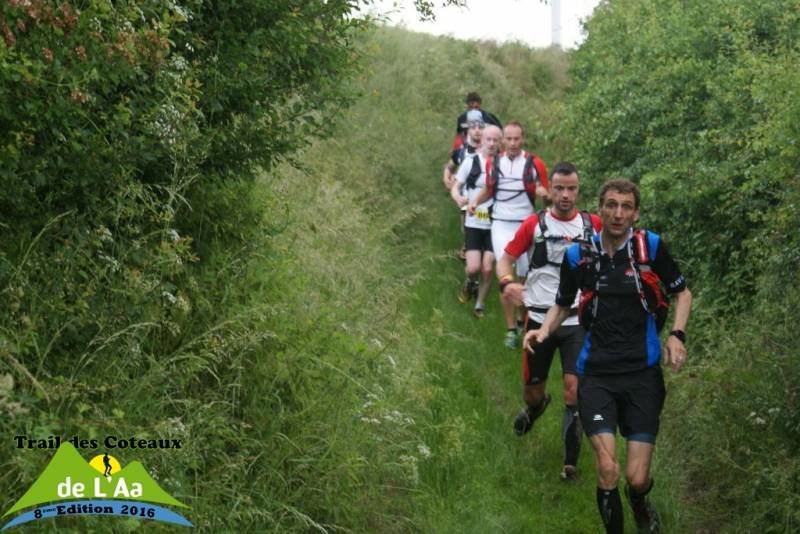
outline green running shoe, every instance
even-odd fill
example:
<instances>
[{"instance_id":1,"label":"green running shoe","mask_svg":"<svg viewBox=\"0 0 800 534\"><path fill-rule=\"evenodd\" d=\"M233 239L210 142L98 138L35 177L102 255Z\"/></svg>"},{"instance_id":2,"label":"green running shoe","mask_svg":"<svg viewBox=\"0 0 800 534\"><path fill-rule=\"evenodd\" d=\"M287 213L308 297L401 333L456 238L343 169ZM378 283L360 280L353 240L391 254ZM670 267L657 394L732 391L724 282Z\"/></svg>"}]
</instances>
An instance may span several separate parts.
<instances>
[{"instance_id":1,"label":"green running shoe","mask_svg":"<svg viewBox=\"0 0 800 534\"><path fill-rule=\"evenodd\" d=\"M514 349L519 348L519 342L518 335L516 330L508 330L504 338L504 344L507 348Z\"/></svg>"}]
</instances>

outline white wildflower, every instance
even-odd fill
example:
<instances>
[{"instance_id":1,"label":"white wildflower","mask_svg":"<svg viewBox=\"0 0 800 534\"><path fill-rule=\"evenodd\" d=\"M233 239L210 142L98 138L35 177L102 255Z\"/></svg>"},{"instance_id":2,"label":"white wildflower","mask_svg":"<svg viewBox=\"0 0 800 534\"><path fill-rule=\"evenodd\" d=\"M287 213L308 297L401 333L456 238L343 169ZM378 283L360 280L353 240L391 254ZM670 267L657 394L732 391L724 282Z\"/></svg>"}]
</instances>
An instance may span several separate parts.
<instances>
[{"instance_id":1,"label":"white wildflower","mask_svg":"<svg viewBox=\"0 0 800 534\"><path fill-rule=\"evenodd\" d=\"M97 233L101 241L108 243L113 243L114 241L111 231L106 227L101 225L100 227L96 229L96 233Z\"/></svg>"},{"instance_id":2,"label":"white wildflower","mask_svg":"<svg viewBox=\"0 0 800 534\"><path fill-rule=\"evenodd\" d=\"M379 425L381 424L381 421L375 418L373 418L364 416L360 418L362 422L370 424Z\"/></svg>"},{"instance_id":3,"label":"white wildflower","mask_svg":"<svg viewBox=\"0 0 800 534\"><path fill-rule=\"evenodd\" d=\"M171 430L178 434L185 434L186 430L185 425L179 417L172 417L167 419L167 423Z\"/></svg>"},{"instance_id":4,"label":"white wildflower","mask_svg":"<svg viewBox=\"0 0 800 534\"><path fill-rule=\"evenodd\" d=\"M192 12L183 6L174 3L171 7L174 12L180 17L188 21L192 19Z\"/></svg>"},{"instance_id":5,"label":"white wildflower","mask_svg":"<svg viewBox=\"0 0 800 534\"><path fill-rule=\"evenodd\" d=\"M177 72L182 72L186 71L189 65L186 59L182 56L178 54L174 54L171 59L171 67Z\"/></svg>"},{"instance_id":6,"label":"white wildflower","mask_svg":"<svg viewBox=\"0 0 800 534\"><path fill-rule=\"evenodd\" d=\"M106 255L100 252L98 255L99 258L108 264L113 272L117 272L120 268L120 264L116 259Z\"/></svg>"},{"instance_id":7,"label":"white wildflower","mask_svg":"<svg viewBox=\"0 0 800 534\"><path fill-rule=\"evenodd\" d=\"M426 444L422 443L420 443L417 447L419 453L420 453L421 457L427 459L428 457L429 459L432 454L429 448Z\"/></svg>"},{"instance_id":8,"label":"white wildflower","mask_svg":"<svg viewBox=\"0 0 800 534\"><path fill-rule=\"evenodd\" d=\"M176 299L176 306L182 311L187 312L189 311L191 307L189 301L181 295L178 295Z\"/></svg>"}]
</instances>

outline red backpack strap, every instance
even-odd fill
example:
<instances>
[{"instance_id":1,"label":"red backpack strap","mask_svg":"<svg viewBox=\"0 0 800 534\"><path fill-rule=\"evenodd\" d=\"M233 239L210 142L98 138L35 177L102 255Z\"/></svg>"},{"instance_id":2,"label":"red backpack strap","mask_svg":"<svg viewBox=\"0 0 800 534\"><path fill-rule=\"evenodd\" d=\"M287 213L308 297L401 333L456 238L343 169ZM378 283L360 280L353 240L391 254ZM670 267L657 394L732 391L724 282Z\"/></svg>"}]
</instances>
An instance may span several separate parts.
<instances>
[{"instance_id":1,"label":"red backpack strap","mask_svg":"<svg viewBox=\"0 0 800 534\"><path fill-rule=\"evenodd\" d=\"M631 264L644 309L655 318L657 331L660 332L664 325L667 317L669 306L669 301L661 286L661 282L657 274L651 268L650 246L648 232L643 229L634 230L633 241Z\"/></svg>"},{"instance_id":2,"label":"red backpack strap","mask_svg":"<svg viewBox=\"0 0 800 534\"><path fill-rule=\"evenodd\" d=\"M495 171L497 165L496 161L498 156L488 156L485 167L485 177L486 187L488 191L489 196L493 198L496 194L496 185L497 179Z\"/></svg>"},{"instance_id":3,"label":"red backpack strap","mask_svg":"<svg viewBox=\"0 0 800 534\"><path fill-rule=\"evenodd\" d=\"M537 186L540 185L545 188L549 187L546 167L542 160L533 153L523 152L525 163L523 173L523 183L531 205L535 207L536 191Z\"/></svg>"},{"instance_id":4,"label":"red backpack strap","mask_svg":"<svg viewBox=\"0 0 800 534\"><path fill-rule=\"evenodd\" d=\"M524 163L522 179L524 188L532 207L535 207L536 191L537 184L540 182L540 178L538 174L538 170L535 165L535 156L527 152L523 152Z\"/></svg>"},{"instance_id":5,"label":"red backpack strap","mask_svg":"<svg viewBox=\"0 0 800 534\"><path fill-rule=\"evenodd\" d=\"M635 260L638 265L648 265L650 262L648 240L647 232L643 229L636 229L633 234Z\"/></svg>"},{"instance_id":6,"label":"red backpack strap","mask_svg":"<svg viewBox=\"0 0 800 534\"><path fill-rule=\"evenodd\" d=\"M543 161L537 156L533 154L533 164L536 168L539 179L539 185L549 190L548 172L546 166Z\"/></svg>"}]
</instances>

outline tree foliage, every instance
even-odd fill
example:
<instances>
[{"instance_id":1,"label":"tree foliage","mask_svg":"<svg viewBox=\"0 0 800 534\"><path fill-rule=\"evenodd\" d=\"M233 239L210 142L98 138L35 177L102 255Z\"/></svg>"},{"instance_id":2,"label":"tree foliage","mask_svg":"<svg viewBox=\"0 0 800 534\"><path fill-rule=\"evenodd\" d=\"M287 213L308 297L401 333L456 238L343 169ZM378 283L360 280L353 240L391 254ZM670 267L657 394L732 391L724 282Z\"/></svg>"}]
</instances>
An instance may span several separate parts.
<instances>
[{"instance_id":1,"label":"tree foliage","mask_svg":"<svg viewBox=\"0 0 800 534\"><path fill-rule=\"evenodd\" d=\"M575 56L573 97L568 102L566 128L574 142L575 155L594 182L620 174L640 182L644 189L646 222L675 236L680 255L688 257L695 280L702 280L700 296L724 307L759 287L763 263L772 255L766 246L789 228L774 226L773 214L784 214L791 204L785 200L797 190L798 123L787 119L797 113L797 71L800 16L792 2L751 3L747 2L635 2L624 0L600 4L588 26L588 39ZM794 267L797 243L794 239L784 265Z\"/></svg>"}]
</instances>

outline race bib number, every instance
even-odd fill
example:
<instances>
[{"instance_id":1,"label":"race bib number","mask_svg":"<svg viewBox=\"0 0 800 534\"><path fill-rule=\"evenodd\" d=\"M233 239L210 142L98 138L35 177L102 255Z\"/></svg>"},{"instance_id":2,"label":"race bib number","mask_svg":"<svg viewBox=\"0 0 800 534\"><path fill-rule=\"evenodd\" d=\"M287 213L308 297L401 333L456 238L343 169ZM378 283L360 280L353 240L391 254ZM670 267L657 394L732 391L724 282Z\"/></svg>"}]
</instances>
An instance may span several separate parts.
<instances>
[{"instance_id":1,"label":"race bib number","mask_svg":"<svg viewBox=\"0 0 800 534\"><path fill-rule=\"evenodd\" d=\"M475 216L479 221L484 222L489 222L490 220L489 214L488 210L484 209L479 209L475 211Z\"/></svg>"}]
</instances>

